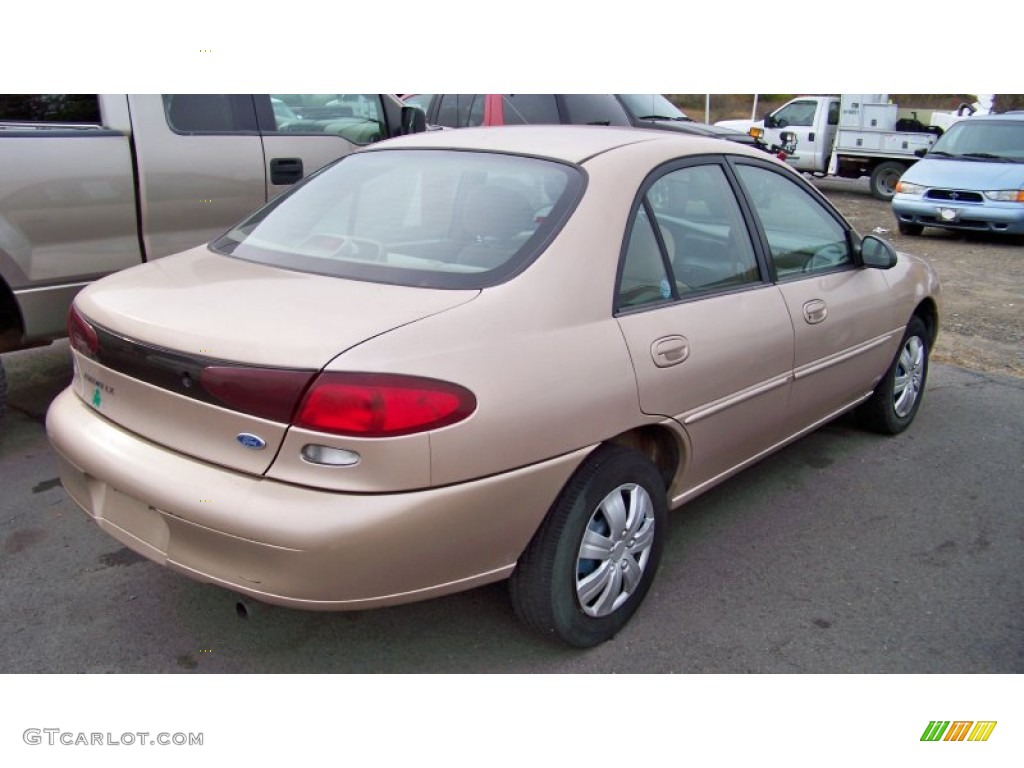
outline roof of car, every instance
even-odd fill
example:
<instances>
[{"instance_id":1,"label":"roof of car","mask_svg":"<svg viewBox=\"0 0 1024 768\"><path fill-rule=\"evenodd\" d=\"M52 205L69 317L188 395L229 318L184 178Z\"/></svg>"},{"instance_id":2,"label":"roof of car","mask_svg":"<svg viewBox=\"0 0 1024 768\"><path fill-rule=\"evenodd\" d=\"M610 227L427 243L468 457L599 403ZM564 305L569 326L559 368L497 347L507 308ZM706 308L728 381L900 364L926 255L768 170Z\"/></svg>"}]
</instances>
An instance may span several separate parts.
<instances>
[{"instance_id":1,"label":"roof of car","mask_svg":"<svg viewBox=\"0 0 1024 768\"><path fill-rule=\"evenodd\" d=\"M526 125L520 126L487 127L427 132L393 139L373 145L368 150L379 150L405 148L446 148L496 151L539 156L579 163L591 157L621 146L649 142L664 142L673 144L679 153L733 150L740 147L736 144L687 134L636 128L621 128L601 126L548 125Z\"/></svg>"}]
</instances>

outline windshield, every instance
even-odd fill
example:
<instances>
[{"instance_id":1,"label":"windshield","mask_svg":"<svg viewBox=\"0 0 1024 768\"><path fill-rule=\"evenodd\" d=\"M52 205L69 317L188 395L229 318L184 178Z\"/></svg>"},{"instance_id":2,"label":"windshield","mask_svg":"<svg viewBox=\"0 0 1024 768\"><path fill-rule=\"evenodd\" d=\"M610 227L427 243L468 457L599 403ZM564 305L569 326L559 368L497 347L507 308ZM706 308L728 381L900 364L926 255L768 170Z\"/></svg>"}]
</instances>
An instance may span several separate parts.
<instances>
[{"instance_id":1,"label":"windshield","mask_svg":"<svg viewBox=\"0 0 1024 768\"><path fill-rule=\"evenodd\" d=\"M661 94L617 94L618 98L622 101L628 111L637 119L666 119L691 121L691 119L670 101Z\"/></svg>"},{"instance_id":2,"label":"windshield","mask_svg":"<svg viewBox=\"0 0 1024 768\"><path fill-rule=\"evenodd\" d=\"M351 154L269 204L210 245L215 251L242 259L300 271L385 283L442 288L478 288L498 283L525 267L541 252L576 203L584 185L583 171L571 165L521 156L452 150L388 150Z\"/></svg>"},{"instance_id":3,"label":"windshield","mask_svg":"<svg viewBox=\"0 0 1024 768\"><path fill-rule=\"evenodd\" d=\"M1024 121L983 120L968 118L952 125L946 133L936 141L929 153L944 156L960 158L1017 162L1024 162Z\"/></svg>"}]
</instances>

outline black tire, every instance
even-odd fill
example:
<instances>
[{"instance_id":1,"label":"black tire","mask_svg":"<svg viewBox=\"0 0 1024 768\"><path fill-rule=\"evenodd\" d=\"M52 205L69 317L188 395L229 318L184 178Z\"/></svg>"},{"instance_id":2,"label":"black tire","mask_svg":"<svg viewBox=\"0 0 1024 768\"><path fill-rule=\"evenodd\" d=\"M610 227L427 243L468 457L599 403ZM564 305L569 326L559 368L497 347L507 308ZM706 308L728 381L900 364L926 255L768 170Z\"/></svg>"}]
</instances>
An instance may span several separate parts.
<instances>
[{"instance_id":1,"label":"black tire","mask_svg":"<svg viewBox=\"0 0 1024 768\"><path fill-rule=\"evenodd\" d=\"M6 409L8 388L7 386L6 375L2 356L0 356L0 420L3 419Z\"/></svg>"},{"instance_id":2,"label":"black tire","mask_svg":"<svg viewBox=\"0 0 1024 768\"><path fill-rule=\"evenodd\" d=\"M863 427L882 434L894 435L904 431L914 420L923 398L927 378L929 354L929 338L925 323L915 315L908 324L896 356L870 398L857 409L857 416Z\"/></svg>"},{"instance_id":3,"label":"black tire","mask_svg":"<svg viewBox=\"0 0 1024 768\"><path fill-rule=\"evenodd\" d=\"M923 225L905 222L901 221L897 221L898 230L902 235L911 236L920 236L924 229Z\"/></svg>"},{"instance_id":4,"label":"black tire","mask_svg":"<svg viewBox=\"0 0 1024 768\"><path fill-rule=\"evenodd\" d=\"M887 202L891 201L895 193L896 184L905 171L907 166L901 163L893 161L886 161L875 166L871 173L870 180L870 189L873 196L880 200Z\"/></svg>"},{"instance_id":5,"label":"black tire","mask_svg":"<svg viewBox=\"0 0 1024 768\"><path fill-rule=\"evenodd\" d=\"M529 627L579 648L591 647L611 639L628 621L644 599L658 568L667 528L667 501L664 481L656 468L644 455L632 450L612 445L599 447L574 473L520 559L510 581L510 594L516 613ZM605 555L587 559L582 549L586 536L595 549L586 554ZM621 531L609 531L609 524L614 519Z\"/></svg>"}]
</instances>

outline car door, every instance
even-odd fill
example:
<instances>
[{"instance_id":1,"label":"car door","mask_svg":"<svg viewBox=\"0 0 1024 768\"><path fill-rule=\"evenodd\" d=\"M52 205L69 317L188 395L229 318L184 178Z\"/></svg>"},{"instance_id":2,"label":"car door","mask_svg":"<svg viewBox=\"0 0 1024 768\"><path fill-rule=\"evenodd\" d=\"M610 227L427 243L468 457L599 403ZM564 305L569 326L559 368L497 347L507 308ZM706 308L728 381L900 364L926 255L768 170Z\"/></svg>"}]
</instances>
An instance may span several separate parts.
<instances>
[{"instance_id":1,"label":"car door","mask_svg":"<svg viewBox=\"0 0 1024 768\"><path fill-rule=\"evenodd\" d=\"M644 412L677 419L689 438L684 493L718 477L774 445L780 439L788 397L793 355L793 331L789 313L779 290L767 280L766 265L759 262L724 162L706 160L680 163L651 180L635 206L623 247L616 300L616 317L628 347L636 375L640 405Z\"/></svg>"},{"instance_id":2,"label":"car door","mask_svg":"<svg viewBox=\"0 0 1024 768\"><path fill-rule=\"evenodd\" d=\"M870 392L890 361L901 330L888 296L885 272L861 267L854 258L850 228L819 194L786 169L746 160L734 164L758 223L772 270L791 317L795 335L794 377L790 407L789 429L793 432L828 418Z\"/></svg>"}]
</instances>

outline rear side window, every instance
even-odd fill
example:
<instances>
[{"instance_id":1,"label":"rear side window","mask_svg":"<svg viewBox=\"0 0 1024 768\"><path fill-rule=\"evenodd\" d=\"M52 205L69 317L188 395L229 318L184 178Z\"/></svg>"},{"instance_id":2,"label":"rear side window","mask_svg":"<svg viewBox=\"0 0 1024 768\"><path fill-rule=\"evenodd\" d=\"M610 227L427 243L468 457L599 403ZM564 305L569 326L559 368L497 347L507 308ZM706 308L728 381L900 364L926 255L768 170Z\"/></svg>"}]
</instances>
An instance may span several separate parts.
<instances>
[{"instance_id":1,"label":"rear side window","mask_svg":"<svg viewBox=\"0 0 1024 768\"><path fill-rule=\"evenodd\" d=\"M0 95L0 121L11 122L88 124L100 124L101 120L97 95L67 94Z\"/></svg>"},{"instance_id":2,"label":"rear side window","mask_svg":"<svg viewBox=\"0 0 1024 768\"><path fill-rule=\"evenodd\" d=\"M232 94L164 94L163 99L166 117L169 127L176 132L189 134L246 133L257 131L255 107L251 96Z\"/></svg>"},{"instance_id":3,"label":"rear side window","mask_svg":"<svg viewBox=\"0 0 1024 768\"><path fill-rule=\"evenodd\" d=\"M625 109L612 94L567 94L562 97L567 113L568 123L582 125L597 125L630 126L631 123Z\"/></svg>"},{"instance_id":4,"label":"rear side window","mask_svg":"<svg viewBox=\"0 0 1024 768\"><path fill-rule=\"evenodd\" d=\"M394 150L358 153L345 158L278 199L212 244L216 251L243 259L301 271L385 283L442 288L476 288L497 283L519 270L540 253L576 203L583 189L584 173L574 166L533 158L482 152L427 150Z\"/></svg>"},{"instance_id":5,"label":"rear side window","mask_svg":"<svg viewBox=\"0 0 1024 768\"><path fill-rule=\"evenodd\" d=\"M502 100L504 121L505 125L528 124L560 124L561 122L554 94L502 94Z\"/></svg>"}]
</instances>

